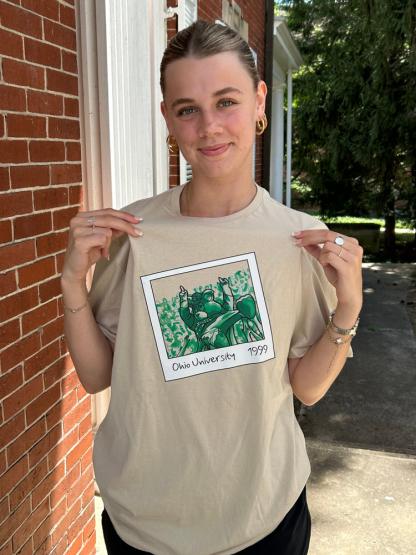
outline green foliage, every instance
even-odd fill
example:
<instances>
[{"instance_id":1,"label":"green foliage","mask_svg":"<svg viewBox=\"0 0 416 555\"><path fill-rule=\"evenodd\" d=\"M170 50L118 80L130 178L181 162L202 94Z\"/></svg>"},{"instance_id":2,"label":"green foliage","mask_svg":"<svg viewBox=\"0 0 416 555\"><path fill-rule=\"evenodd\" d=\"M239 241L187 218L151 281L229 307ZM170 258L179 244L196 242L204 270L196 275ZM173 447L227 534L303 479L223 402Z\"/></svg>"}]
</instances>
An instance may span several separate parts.
<instances>
[{"instance_id":1,"label":"green foliage","mask_svg":"<svg viewBox=\"0 0 416 555\"><path fill-rule=\"evenodd\" d=\"M293 151L293 167L302 177L302 182L310 187L312 197L320 206L322 214L385 215L387 227L393 225L397 207L401 206L401 215L416 222L416 0L280 0L275 4L279 15L286 12L288 24L305 61L304 65L294 78Z\"/></svg>"}]
</instances>

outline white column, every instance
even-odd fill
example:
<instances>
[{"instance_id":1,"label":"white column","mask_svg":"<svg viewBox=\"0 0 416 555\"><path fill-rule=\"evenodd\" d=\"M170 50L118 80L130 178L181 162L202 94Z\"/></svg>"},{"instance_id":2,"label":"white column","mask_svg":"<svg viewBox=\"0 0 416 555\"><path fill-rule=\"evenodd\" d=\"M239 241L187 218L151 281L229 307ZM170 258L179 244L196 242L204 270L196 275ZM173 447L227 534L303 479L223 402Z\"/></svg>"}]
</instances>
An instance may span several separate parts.
<instances>
[{"instance_id":1,"label":"white column","mask_svg":"<svg viewBox=\"0 0 416 555\"><path fill-rule=\"evenodd\" d=\"M286 206L291 207L291 157L292 135L292 70L289 68L287 78L287 136L286 165Z\"/></svg>"},{"instance_id":2,"label":"white column","mask_svg":"<svg viewBox=\"0 0 416 555\"><path fill-rule=\"evenodd\" d=\"M135 0L105 0L96 2L97 27L99 99L100 105L102 174L105 204L119 208L135 200L152 196L154 191L153 182L153 129L151 87L152 78L151 61L149 57L150 43L150 23L147 5Z\"/></svg>"},{"instance_id":3,"label":"white column","mask_svg":"<svg viewBox=\"0 0 416 555\"><path fill-rule=\"evenodd\" d=\"M284 84L274 84L272 94L272 118L271 127L272 131L271 142L271 157L270 180L270 195L279 202L283 202L283 169L284 147Z\"/></svg>"}]
</instances>

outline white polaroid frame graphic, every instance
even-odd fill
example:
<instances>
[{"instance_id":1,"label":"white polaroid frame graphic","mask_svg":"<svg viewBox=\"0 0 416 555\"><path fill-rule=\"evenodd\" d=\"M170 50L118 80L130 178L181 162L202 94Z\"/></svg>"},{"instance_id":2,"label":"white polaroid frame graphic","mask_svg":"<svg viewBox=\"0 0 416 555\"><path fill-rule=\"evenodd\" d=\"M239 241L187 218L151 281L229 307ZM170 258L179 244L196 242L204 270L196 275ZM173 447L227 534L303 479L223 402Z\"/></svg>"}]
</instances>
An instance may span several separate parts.
<instances>
[{"instance_id":1,"label":"white polaroid frame graphic","mask_svg":"<svg viewBox=\"0 0 416 555\"><path fill-rule=\"evenodd\" d=\"M140 277L149 313L164 376L166 381L175 380L208 372L266 361L275 357L271 328L256 259L254 252L172 269ZM169 358L167 353L151 282L167 277L219 266L240 261L246 261L248 265L264 336L264 339L188 354L174 358Z\"/></svg>"}]
</instances>

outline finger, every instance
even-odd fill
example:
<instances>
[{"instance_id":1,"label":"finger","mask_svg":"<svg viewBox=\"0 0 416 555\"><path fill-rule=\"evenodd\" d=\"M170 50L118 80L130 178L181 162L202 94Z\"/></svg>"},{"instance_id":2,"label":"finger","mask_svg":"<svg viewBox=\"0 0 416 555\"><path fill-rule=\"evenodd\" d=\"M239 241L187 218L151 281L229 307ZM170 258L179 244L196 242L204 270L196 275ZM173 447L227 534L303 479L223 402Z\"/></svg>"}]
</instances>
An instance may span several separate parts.
<instances>
[{"instance_id":1,"label":"finger","mask_svg":"<svg viewBox=\"0 0 416 555\"><path fill-rule=\"evenodd\" d=\"M107 228L113 231L118 232L118 236L124 233L137 237L143 235L143 231L135 226L137 225L113 215L104 214L100 216L94 216L93 225L89 218L80 217L75 217L71 222L71 226L73 230L73 234L79 228L88 229Z\"/></svg>"},{"instance_id":2,"label":"finger","mask_svg":"<svg viewBox=\"0 0 416 555\"><path fill-rule=\"evenodd\" d=\"M136 222L144 219L126 211L113 209L114 208L106 208L92 211L79 211L78 215L86 219L91 217L104 216L112 216L120 218L130 222Z\"/></svg>"},{"instance_id":3,"label":"finger","mask_svg":"<svg viewBox=\"0 0 416 555\"><path fill-rule=\"evenodd\" d=\"M88 253L91 249L96 248L104 248L108 239L108 235L105 231L101 230L97 230L93 233L80 235L75 238L73 243L75 248L80 252L84 254Z\"/></svg>"},{"instance_id":4,"label":"finger","mask_svg":"<svg viewBox=\"0 0 416 555\"><path fill-rule=\"evenodd\" d=\"M328 241L334 242L336 237L342 237L345 243L359 243L356 239L345 235L341 235L327 229L310 229L308 230L303 230L299 232L295 232L294 237L296 241L296 244L301 246L322 244Z\"/></svg>"}]
</instances>

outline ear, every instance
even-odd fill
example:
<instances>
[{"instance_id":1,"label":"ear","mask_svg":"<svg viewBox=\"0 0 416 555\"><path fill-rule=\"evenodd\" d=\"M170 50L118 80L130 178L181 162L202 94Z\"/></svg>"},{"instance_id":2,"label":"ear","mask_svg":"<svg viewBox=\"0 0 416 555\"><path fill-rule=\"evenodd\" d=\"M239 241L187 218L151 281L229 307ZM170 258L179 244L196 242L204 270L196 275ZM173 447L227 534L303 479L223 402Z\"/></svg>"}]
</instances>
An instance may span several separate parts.
<instances>
[{"instance_id":1,"label":"ear","mask_svg":"<svg viewBox=\"0 0 416 555\"><path fill-rule=\"evenodd\" d=\"M161 101L160 106L161 112L164 118L169 131L170 134L171 132L170 127L170 123L168 114L165 102L163 101Z\"/></svg>"},{"instance_id":2,"label":"ear","mask_svg":"<svg viewBox=\"0 0 416 555\"><path fill-rule=\"evenodd\" d=\"M257 109L257 113L258 117L261 117L265 112L266 101L267 91L267 87L266 83L262 80L258 84L256 96Z\"/></svg>"}]
</instances>

